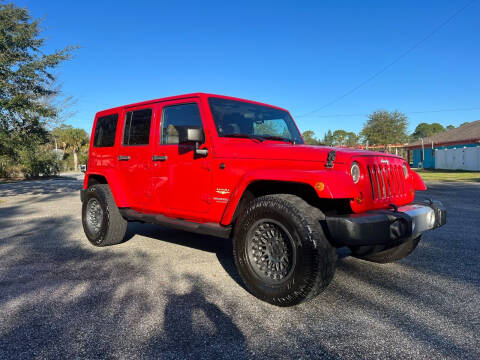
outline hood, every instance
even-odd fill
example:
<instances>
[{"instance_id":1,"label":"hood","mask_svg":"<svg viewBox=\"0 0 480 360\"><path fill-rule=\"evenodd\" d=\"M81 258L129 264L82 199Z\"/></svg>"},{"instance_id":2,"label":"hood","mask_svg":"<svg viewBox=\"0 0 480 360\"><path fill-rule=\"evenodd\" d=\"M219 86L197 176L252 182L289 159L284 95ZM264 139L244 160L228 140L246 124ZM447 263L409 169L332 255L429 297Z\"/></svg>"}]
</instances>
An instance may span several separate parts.
<instances>
[{"instance_id":1,"label":"hood","mask_svg":"<svg viewBox=\"0 0 480 360\"><path fill-rule=\"evenodd\" d=\"M229 141L215 146L215 157L224 158L249 159L278 160L304 161L321 162L326 162L328 154L333 149L336 153L335 163L348 163L352 157L359 156L373 156L401 158L398 156L384 153L360 150L344 148L338 148L326 146L298 145L274 142L257 142L249 140L239 139L235 139L235 141Z\"/></svg>"}]
</instances>

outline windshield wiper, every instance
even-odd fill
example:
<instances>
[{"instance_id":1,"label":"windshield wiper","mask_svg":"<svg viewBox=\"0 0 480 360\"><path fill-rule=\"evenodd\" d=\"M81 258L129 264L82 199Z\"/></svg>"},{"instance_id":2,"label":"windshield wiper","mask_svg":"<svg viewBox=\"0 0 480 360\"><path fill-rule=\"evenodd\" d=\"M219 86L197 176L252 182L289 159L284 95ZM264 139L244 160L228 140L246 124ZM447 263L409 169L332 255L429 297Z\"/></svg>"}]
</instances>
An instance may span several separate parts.
<instances>
[{"instance_id":1,"label":"windshield wiper","mask_svg":"<svg viewBox=\"0 0 480 360\"><path fill-rule=\"evenodd\" d=\"M241 138L246 138L254 140L259 140L257 141L263 142L265 138L260 136L247 134L242 134L234 133L236 134L231 134L221 135L224 137Z\"/></svg>"},{"instance_id":2,"label":"windshield wiper","mask_svg":"<svg viewBox=\"0 0 480 360\"><path fill-rule=\"evenodd\" d=\"M273 136L267 135L262 137L267 140L276 140L288 142L292 144L296 144L295 140L285 137L277 136Z\"/></svg>"}]
</instances>

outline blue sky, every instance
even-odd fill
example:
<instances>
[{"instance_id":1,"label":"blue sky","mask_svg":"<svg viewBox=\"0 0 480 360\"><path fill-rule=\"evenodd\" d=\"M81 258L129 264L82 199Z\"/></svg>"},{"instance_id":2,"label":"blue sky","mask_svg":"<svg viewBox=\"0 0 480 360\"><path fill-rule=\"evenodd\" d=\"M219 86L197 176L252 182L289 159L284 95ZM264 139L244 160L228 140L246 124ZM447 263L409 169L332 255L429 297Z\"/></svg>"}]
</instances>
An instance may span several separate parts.
<instances>
[{"instance_id":1,"label":"blue sky","mask_svg":"<svg viewBox=\"0 0 480 360\"><path fill-rule=\"evenodd\" d=\"M367 114L377 109L399 110L408 114L411 131L419 122L439 122L444 125L461 123L480 119L480 21L480 2L476 1L414 50L373 80L339 101L316 112L312 113L367 79L414 45L468 2L468 0L448 1L265 1L102 1L75 1L19 0L15 4L27 7L33 16L43 18L44 35L47 39L46 52L72 44L79 44L74 59L61 67L58 72L65 93L76 98L75 115L66 122L90 131L94 114L101 109L154 98L197 91L223 94L261 101L289 109L302 131L312 129L321 137L327 129L343 129L357 132L361 130ZM472 108L476 110L425 112L430 111Z\"/></svg>"}]
</instances>

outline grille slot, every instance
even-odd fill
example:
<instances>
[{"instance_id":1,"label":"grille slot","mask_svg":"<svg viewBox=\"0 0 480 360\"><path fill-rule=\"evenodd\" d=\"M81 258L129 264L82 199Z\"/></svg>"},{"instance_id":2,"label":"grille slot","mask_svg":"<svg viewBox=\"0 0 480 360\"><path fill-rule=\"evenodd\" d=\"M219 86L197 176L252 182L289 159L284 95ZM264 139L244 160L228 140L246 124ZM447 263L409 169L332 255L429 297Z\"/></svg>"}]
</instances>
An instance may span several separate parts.
<instances>
[{"instance_id":1,"label":"grille slot","mask_svg":"<svg viewBox=\"0 0 480 360\"><path fill-rule=\"evenodd\" d=\"M385 164L374 162L376 163L367 165L367 167L372 193L373 200L387 200L391 198L396 198L405 196L405 181L402 170L400 165L395 165Z\"/></svg>"}]
</instances>

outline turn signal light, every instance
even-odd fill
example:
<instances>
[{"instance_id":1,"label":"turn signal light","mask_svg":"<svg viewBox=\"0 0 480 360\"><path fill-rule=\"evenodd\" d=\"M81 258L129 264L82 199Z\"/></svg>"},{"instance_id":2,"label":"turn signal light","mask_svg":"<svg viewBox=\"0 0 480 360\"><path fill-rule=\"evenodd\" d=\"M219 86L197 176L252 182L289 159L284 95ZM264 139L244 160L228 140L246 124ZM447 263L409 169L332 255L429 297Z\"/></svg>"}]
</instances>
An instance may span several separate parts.
<instances>
[{"instance_id":1,"label":"turn signal light","mask_svg":"<svg viewBox=\"0 0 480 360\"><path fill-rule=\"evenodd\" d=\"M325 187L325 184L322 182L317 182L315 185L315 189L318 191L323 191Z\"/></svg>"}]
</instances>

